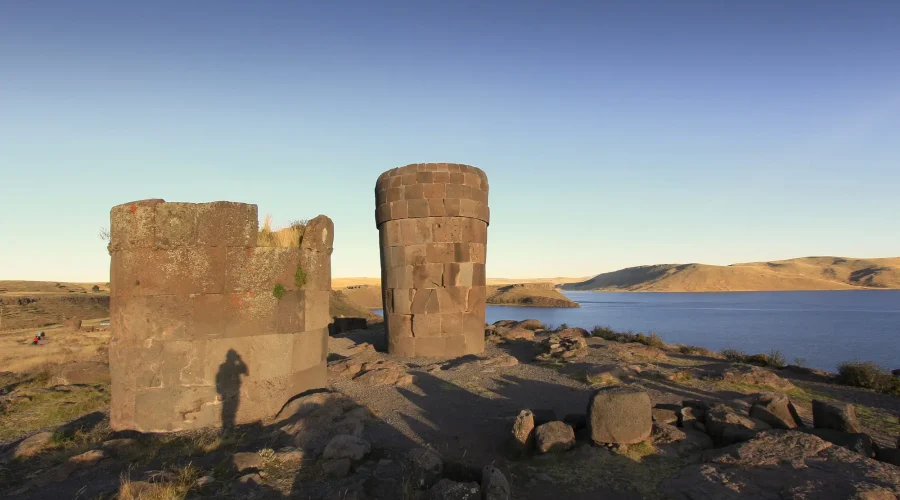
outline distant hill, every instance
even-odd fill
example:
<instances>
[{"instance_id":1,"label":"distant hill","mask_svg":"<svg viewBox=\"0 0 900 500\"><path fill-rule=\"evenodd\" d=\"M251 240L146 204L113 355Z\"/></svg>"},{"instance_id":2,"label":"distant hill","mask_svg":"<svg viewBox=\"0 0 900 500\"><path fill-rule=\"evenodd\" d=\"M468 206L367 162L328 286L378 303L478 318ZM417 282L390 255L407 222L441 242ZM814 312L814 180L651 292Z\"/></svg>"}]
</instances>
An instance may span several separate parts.
<instances>
[{"instance_id":1,"label":"distant hill","mask_svg":"<svg viewBox=\"0 0 900 500\"><path fill-rule=\"evenodd\" d=\"M561 285L564 290L645 291L674 292L766 291L793 290L834 290L868 288L895 289L900 288L900 257L888 258L858 259L837 257L806 257L779 261L745 263L722 266L699 264L667 264L633 267L598 275L586 281Z\"/></svg>"},{"instance_id":2,"label":"distant hill","mask_svg":"<svg viewBox=\"0 0 900 500\"><path fill-rule=\"evenodd\" d=\"M522 284L499 285L492 285L487 287L487 295L486 300L488 304L495 305L527 306L534 307L569 308L576 308L581 306L576 302L571 300L558 291L553 283L521 283Z\"/></svg>"}]
</instances>

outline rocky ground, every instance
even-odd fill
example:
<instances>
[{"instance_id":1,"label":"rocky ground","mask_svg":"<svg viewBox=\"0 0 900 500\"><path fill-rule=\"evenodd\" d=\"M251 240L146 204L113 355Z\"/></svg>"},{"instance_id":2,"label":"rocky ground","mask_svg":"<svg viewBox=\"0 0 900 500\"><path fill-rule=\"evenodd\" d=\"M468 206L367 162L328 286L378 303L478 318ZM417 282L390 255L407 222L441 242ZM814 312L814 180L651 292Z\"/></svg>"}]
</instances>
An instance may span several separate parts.
<instances>
[{"instance_id":1,"label":"rocky ground","mask_svg":"<svg viewBox=\"0 0 900 500\"><path fill-rule=\"evenodd\" d=\"M680 348L603 340L581 329L545 331L539 322L500 322L486 330L488 345L484 354L453 359L395 359L384 352L384 331L378 327L331 336L329 344L329 390L304 395L287 404L276 418L222 436L214 430L163 435L110 432L106 415L108 381L100 364L57 369L39 375L3 375L0 402L0 498L180 498L193 497L353 499L732 498L899 498L900 484L898 445L900 398L833 384L826 374L791 366L780 370L727 362L712 353L683 354Z\"/></svg>"}]
</instances>

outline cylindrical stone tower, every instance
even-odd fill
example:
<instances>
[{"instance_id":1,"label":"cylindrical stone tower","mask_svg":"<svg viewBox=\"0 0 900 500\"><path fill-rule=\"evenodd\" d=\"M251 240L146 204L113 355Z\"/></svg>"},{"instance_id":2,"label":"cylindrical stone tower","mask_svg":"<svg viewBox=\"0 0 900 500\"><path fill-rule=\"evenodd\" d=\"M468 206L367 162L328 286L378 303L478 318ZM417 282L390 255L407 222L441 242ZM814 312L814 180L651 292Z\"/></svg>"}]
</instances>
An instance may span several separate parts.
<instances>
[{"instance_id":1,"label":"cylindrical stone tower","mask_svg":"<svg viewBox=\"0 0 900 500\"><path fill-rule=\"evenodd\" d=\"M485 273L487 230L489 219L487 175L478 168L461 164L429 163L408 165L385 172L378 178L376 186L376 222L379 229L381 257L383 304L389 352L393 355L447 357L483 352L484 347L485 303Z\"/></svg>"},{"instance_id":2,"label":"cylindrical stone tower","mask_svg":"<svg viewBox=\"0 0 900 500\"><path fill-rule=\"evenodd\" d=\"M287 247L257 247L258 222L256 205L226 202L198 204L146 200L115 206L111 211L110 243L111 267L111 338L109 352L112 381L110 426L115 430L174 431L213 425L230 426L273 416L291 396L306 390L325 386L333 224L325 215L314 218L306 227L301 239Z\"/></svg>"}]
</instances>

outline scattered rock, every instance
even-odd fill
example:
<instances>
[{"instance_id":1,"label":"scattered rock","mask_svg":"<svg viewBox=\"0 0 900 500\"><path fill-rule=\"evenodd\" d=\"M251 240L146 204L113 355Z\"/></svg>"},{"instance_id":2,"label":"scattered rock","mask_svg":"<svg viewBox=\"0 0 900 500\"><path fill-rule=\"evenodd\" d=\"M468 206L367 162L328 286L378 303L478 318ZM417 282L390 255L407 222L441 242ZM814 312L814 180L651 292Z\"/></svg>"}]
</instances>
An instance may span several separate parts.
<instances>
[{"instance_id":1,"label":"scattered rock","mask_svg":"<svg viewBox=\"0 0 900 500\"><path fill-rule=\"evenodd\" d=\"M900 369L895 369L891 371L892 375L896 377L900 377Z\"/></svg>"},{"instance_id":2,"label":"scattered rock","mask_svg":"<svg viewBox=\"0 0 900 500\"><path fill-rule=\"evenodd\" d=\"M639 343L627 343L609 342L608 347L615 351L619 359L624 362L639 360L650 360L659 362L668 360L668 356L663 350Z\"/></svg>"},{"instance_id":3,"label":"scattered rock","mask_svg":"<svg viewBox=\"0 0 900 500\"><path fill-rule=\"evenodd\" d=\"M635 376L640 372L634 369L617 364L605 364L601 365L589 365L584 372L586 381L592 384L606 385L617 384L627 377Z\"/></svg>"},{"instance_id":4,"label":"scattered rock","mask_svg":"<svg viewBox=\"0 0 900 500\"><path fill-rule=\"evenodd\" d=\"M538 426L535 431L535 438L537 449L540 453L555 453L567 451L573 447L575 442L574 429L562 421L553 421Z\"/></svg>"},{"instance_id":5,"label":"scattered rock","mask_svg":"<svg viewBox=\"0 0 900 500\"><path fill-rule=\"evenodd\" d=\"M755 402L750 408L749 415L768 424L775 429L791 429L804 426L803 423L790 399L785 394L770 392L759 393Z\"/></svg>"},{"instance_id":6,"label":"scattered rock","mask_svg":"<svg viewBox=\"0 0 900 500\"><path fill-rule=\"evenodd\" d=\"M25 439L17 445L12 454L13 458L27 458L38 454L48 447L52 445L53 437L53 433L49 432L40 432Z\"/></svg>"},{"instance_id":7,"label":"scattered rock","mask_svg":"<svg viewBox=\"0 0 900 500\"><path fill-rule=\"evenodd\" d=\"M497 329L496 333L503 339L508 341L517 340L526 340L530 341L535 339L535 334L533 330L517 327L509 329Z\"/></svg>"},{"instance_id":8,"label":"scattered rock","mask_svg":"<svg viewBox=\"0 0 900 500\"><path fill-rule=\"evenodd\" d=\"M337 392L318 392L295 399L286 404L275 418L280 431L290 436L295 446L309 451L314 455L319 455L334 436L344 434L361 437L363 432L363 424L370 416L368 409L359 405L349 398Z\"/></svg>"},{"instance_id":9,"label":"scattered rock","mask_svg":"<svg viewBox=\"0 0 900 500\"><path fill-rule=\"evenodd\" d=\"M544 329L544 325L538 320L534 319L527 319L515 323L515 327L534 331L535 330L540 330Z\"/></svg>"},{"instance_id":10,"label":"scattered rock","mask_svg":"<svg viewBox=\"0 0 900 500\"><path fill-rule=\"evenodd\" d=\"M861 433L861 428L856 415L855 407L851 404L846 403L828 402L817 400L812 400L812 409L814 424L815 428L836 430L848 433Z\"/></svg>"},{"instance_id":11,"label":"scattered rock","mask_svg":"<svg viewBox=\"0 0 900 500\"><path fill-rule=\"evenodd\" d=\"M669 424L657 422L653 424L652 440L658 451L663 455L684 457L713 447L714 445L713 440L705 433L689 428L681 429Z\"/></svg>"},{"instance_id":12,"label":"scattered rock","mask_svg":"<svg viewBox=\"0 0 900 500\"><path fill-rule=\"evenodd\" d=\"M708 462L687 467L675 476L663 482L658 490L667 498L683 500L714 499L776 499L785 498L806 499L893 498L900 493L900 469L871 460L843 448L834 446L808 433L782 430L763 431L750 441L730 446Z\"/></svg>"},{"instance_id":13,"label":"scattered rock","mask_svg":"<svg viewBox=\"0 0 900 500\"><path fill-rule=\"evenodd\" d=\"M253 452L240 452L232 455L231 461L234 468L237 473L244 473L250 471L259 471L263 466L263 460L259 453Z\"/></svg>"},{"instance_id":14,"label":"scattered rock","mask_svg":"<svg viewBox=\"0 0 900 500\"><path fill-rule=\"evenodd\" d=\"M202 488L209 485L213 484L215 481L215 476L211 475L200 476L195 482L195 487Z\"/></svg>"},{"instance_id":15,"label":"scattered rock","mask_svg":"<svg viewBox=\"0 0 900 500\"><path fill-rule=\"evenodd\" d=\"M65 318L62 324L63 328L68 329L77 330L81 329L82 323L82 318L78 317L74 317L70 318Z\"/></svg>"},{"instance_id":16,"label":"scattered rock","mask_svg":"<svg viewBox=\"0 0 900 500\"><path fill-rule=\"evenodd\" d=\"M101 446L103 449L120 458L126 456L130 452L137 449L139 443L136 439L130 438L120 438L116 439L113 439L103 442Z\"/></svg>"},{"instance_id":17,"label":"scattered rock","mask_svg":"<svg viewBox=\"0 0 900 500\"><path fill-rule=\"evenodd\" d=\"M333 376L352 380L367 386L381 386L385 385L396 386L403 386L411 384L414 378L406 372L405 367L394 361L379 359L379 355L370 344L363 344L364 348L355 353L348 351L351 356L340 360L329 362L328 367L329 373Z\"/></svg>"},{"instance_id":18,"label":"scattered rock","mask_svg":"<svg viewBox=\"0 0 900 500\"><path fill-rule=\"evenodd\" d=\"M876 452L875 458L880 461L894 465L900 468L900 449L894 448L887 448L879 447Z\"/></svg>"},{"instance_id":19,"label":"scattered rock","mask_svg":"<svg viewBox=\"0 0 900 500\"><path fill-rule=\"evenodd\" d=\"M492 324L495 328L509 328L515 326L518 322L514 320L500 320Z\"/></svg>"},{"instance_id":20,"label":"scattered rock","mask_svg":"<svg viewBox=\"0 0 900 500\"><path fill-rule=\"evenodd\" d=\"M491 466L485 466L482 471L481 488L482 496L482 500L510 500L511 492L510 486L505 476L498 468Z\"/></svg>"},{"instance_id":21,"label":"scattered rock","mask_svg":"<svg viewBox=\"0 0 900 500\"><path fill-rule=\"evenodd\" d=\"M726 406L718 406L707 413L705 420L706 429L717 445L724 446L752 439L758 431L770 429L769 425L759 420L738 414Z\"/></svg>"},{"instance_id":22,"label":"scattered rock","mask_svg":"<svg viewBox=\"0 0 900 500\"><path fill-rule=\"evenodd\" d=\"M876 445L870 436L864 433L847 433L831 429L809 428L803 428L802 431L816 436L826 441L836 445L844 447L861 455L867 458L874 458Z\"/></svg>"},{"instance_id":23,"label":"scattered rock","mask_svg":"<svg viewBox=\"0 0 900 500\"><path fill-rule=\"evenodd\" d=\"M710 380L718 380L726 382L768 386L778 390L784 391L792 389L795 387L792 383L778 376L770 370L758 366L726 363L705 366L698 370L698 377Z\"/></svg>"},{"instance_id":24,"label":"scattered rock","mask_svg":"<svg viewBox=\"0 0 900 500\"><path fill-rule=\"evenodd\" d=\"M327 460L322 463L322 468L325 474L331 477L340 478L346 477L350 472L352 464L351 460L348 458L339 458L341 459Z\"/></svg>"},{"instance_id":25,"label":"scattered rock","mask_svg":"<svg viewBox=\"0 0 900 500\"><path fill-rule=\"evenodd\" d=\"M428 490L426 498L430 500L478 500L481 496L481 490L477 482L460 483L447 479L442 479Z\"/></svg>"},{"instance_id":26,"label":"scattered rock","mask_svg":"<svg viewBox=\"0 0 900 500\"><path fill-rule=\"evenodd\" d=\"M676 425L678 424L679 418L678 414L682 409L681 405L667 404L656 404L651 411L653 421L665 424Z\"/></svg>"},{"instance_id":27,"label":"scattered rock","mask_svg":"<svg viewBox=\"0 0 900 500\"><path fill-rule=\"evenodd\" d=\"M542 341L540 345L543 352L535 358L538 361L550 361L571 360L585 356L587 353L587 344L583 335L580 333L581 329L568 329L557 333L552 334Z\"/></svg>"},{"instance_id":28,"label":"scattered rock","mask_svg":"<svg viewBox=\"0 0 900 500\"><path fill-rule=\"evenodd\" d=\"M97 464L101 460L107 457L106 452L100 449L93 450L90 450L81 454L73 456L68 459L68 462L75 465L80 468L90 467Z\"/></svg>"},{"instance_id":29,"label":"scattered rock","mask_svg":"<svg viewBox=\"0 0 900 500\"><path fill-rule=\"evenodd\" d=\"M525 454L533 448L535 423L533 413L527 409L521 411L516 418L512 428L512 438L511 440L513 451L521 454Z\"/></svg>"},{"instance_id":30,"label":"scattered rock","mask_svg":"<svg viewBox=\"0 0 900 500\"><path fill-rule=\"evenodd\" d=\"M352 435L338 435L331 439L324 450L323 455L323 459L338 459L347 458L356 461L360 460L371 451L371 444L367 441Z\"/></svg>"},{"instance_id":31,"label":"scattered rock","mask_svg":"<svg viewBox=\"0 0 900 500\"><path fill-rule=\"evenodd\" d=\"M423 448L417 448L409 452L407 459L410 465L411 472L410 479L413 485L419 488L429 488L441 478L443 467L443 462L440 456L436 453L430 450Z\"/></svg>"},{"instance_id":32,"label":"scattered rock","mask_svg":"<svg viewBox=\"0 0 900 500\"><path fill-rule=\"evenodd\" d=\"M518 365L519 363L518 359L508 354L500 354L483 359L479 363L486 368L506 368Z\"/></svg>"},{"instance_id":33,"label":"scattered rock","mask_svg":"<svg viewBox=\"0 0 900 500\"><path fill-rule=\"evenodd\" d=\"M631 444L644 441L650 436L652 428L652 417L650 397L647 393L637 389L625 387L611 387L600 389L594 392L590 399L587 412L587 418L592 440L596 443Z\"/></svg>"}]
</instances>

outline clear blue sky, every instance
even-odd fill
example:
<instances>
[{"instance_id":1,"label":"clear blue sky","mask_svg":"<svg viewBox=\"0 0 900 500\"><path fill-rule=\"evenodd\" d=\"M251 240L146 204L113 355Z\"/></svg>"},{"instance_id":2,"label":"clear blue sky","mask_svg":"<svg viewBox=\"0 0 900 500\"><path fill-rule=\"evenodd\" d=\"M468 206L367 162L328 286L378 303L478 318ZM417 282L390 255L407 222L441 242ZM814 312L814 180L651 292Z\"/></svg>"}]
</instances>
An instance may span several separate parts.
<instances>
[{"instance_id":1,"label":"clear blue sky","mask_svg":"<svg viewBox=\"0 0 900 500\"><path fill-rule=\"evenodd\" d=\"M115 204L156 196L172 201L232 200L255 203L278 222L325 213L336 221L334 276L378 276L378 255L372 189L381 171L415 162L461 162L485 169L491 184L488 275L495 277L582 276L633 265L669 262L729 263L813 255L900 256L900 3L896 1L618 2L438 1L380 2L106 1L3 1L0 15L0 279L107 280L108 255L97 233Z\"/></svg>"}]
</instances>

